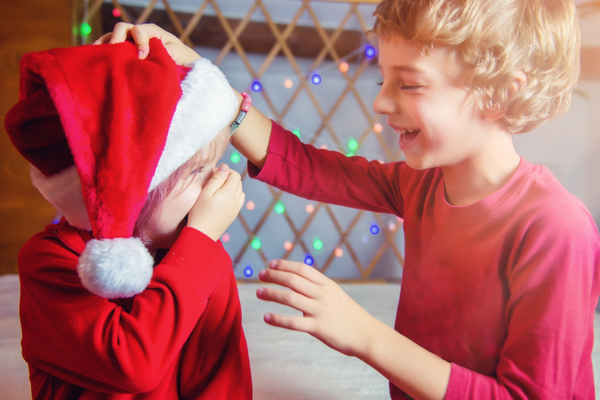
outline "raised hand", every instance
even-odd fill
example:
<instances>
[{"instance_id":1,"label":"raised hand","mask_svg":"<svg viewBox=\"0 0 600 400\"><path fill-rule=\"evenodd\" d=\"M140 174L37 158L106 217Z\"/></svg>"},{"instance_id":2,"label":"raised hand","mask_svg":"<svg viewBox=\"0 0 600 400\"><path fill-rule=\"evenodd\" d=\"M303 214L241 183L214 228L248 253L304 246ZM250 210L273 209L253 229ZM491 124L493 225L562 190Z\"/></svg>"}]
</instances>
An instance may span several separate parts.
<instances>
[{"instance_id":1,"label":"raised hand","mask_svg":"<svg viewBox=\"0 0 600 400\"><path fill-rule=\"evenodd\" d=\"M140 59L145 59L149 52L149 42L150 38L156 38L160 39L170 55L177 64L182 65L189 65L201 57L195 51L180 41L177 37L154 24L145 24L135 25L123 22L119 22L114 27L113 32L105 34L93 43L95 45L108 43L109 44L121 43L127 40L133 40L138 47Z\"/></svg>"},{"instance_id":2,"label":"raised hand","mask_svg":"<svg viewBox=\"0 0 600 400\"><path fill-rule=\"evenodd\" d=\"M264 321L271 325L298 331L307 332L335 350L350 356L359 356L367 352L373 334L371 327L382 323L370 315L351 298L334 282L313 268L303 263L283 260L275 260L270 263L269 268L260 272L259 277L262 282L273 283L292 289L292 291L269 288L258 288L257 297L263 300L276 302L293 308L302 312L304 316L285 316L273 314L265 314Z\"/></svg>"},{"instance_id":3,"label":"raised hand","mask_svg":"<svg viewBox=\"0 0 600 400\"><path fill-rule=\"evenodd\" d=\"M187 225L199 230L216 241L225 231L237 216L245 200L245 195L242 188L241 177L236 171L230 170L226 164L222 164L215 172L211 178L204 186L196 202L188 214L188 220Z\"/></svg>"}]
</instances>

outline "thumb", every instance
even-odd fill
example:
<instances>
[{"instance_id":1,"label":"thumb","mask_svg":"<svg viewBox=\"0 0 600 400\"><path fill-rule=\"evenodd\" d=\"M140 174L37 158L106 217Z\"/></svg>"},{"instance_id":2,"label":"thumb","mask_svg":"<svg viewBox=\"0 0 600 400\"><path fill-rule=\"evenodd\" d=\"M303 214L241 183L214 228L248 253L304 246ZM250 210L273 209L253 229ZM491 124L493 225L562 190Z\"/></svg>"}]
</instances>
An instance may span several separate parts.
<instances>
[{"instance_id":1,"label":"thumb","mask_svg":"<svg viewBox=\"0 0 600 400\"><path fill-rule=\"evenodd\" d=\"M206 193L212 196L215 192L223 186L227 179L229 174L229 169L228 165L223 163L219 167L212 176L211 178L202 189L202 193Z\"/></svg>"}]
</instances>

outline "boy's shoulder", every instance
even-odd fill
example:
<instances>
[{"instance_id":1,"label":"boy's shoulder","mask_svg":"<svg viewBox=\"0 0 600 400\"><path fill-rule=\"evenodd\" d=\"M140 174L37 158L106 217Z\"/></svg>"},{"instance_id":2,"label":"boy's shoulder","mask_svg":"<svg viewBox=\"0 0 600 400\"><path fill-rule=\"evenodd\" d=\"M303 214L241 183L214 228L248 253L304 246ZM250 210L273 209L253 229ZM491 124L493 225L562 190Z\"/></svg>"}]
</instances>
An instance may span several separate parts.
<instances>
[{"instance_id":1,"label":"boy's shoulder","mask_svg":"<svg viewBox=\"0 0 600 400\"><path fill-rule=\"evenodd\" d=\"M519 181L513 193L515 200L513 204L523 217L529 220L529 223L538 223L566 232L578 230L582 233L587 232L593 236L598 236L598 232L591 214L583 202L567 190L550 171L546 166L534 164L530 164L523 159L528 171Z\"/></svg>"}]
</instances>

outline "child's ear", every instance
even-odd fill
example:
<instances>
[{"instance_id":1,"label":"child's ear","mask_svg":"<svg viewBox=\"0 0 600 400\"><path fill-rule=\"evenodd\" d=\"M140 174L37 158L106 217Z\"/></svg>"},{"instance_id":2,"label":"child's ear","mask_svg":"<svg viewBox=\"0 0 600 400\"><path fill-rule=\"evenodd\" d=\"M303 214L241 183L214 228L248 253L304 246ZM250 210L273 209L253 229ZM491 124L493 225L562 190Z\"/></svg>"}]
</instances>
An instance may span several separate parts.
<instances>
[{"instance_id":1,"label":"child's ear","mask_svg":"<svg viewBox=\"0 0 600 400\"><path fill-rule=\"evenodd\" d=\"M509 88L509 98L511 98L517 93L523 89L527 84L527 78L526 74L522 71L519 70L514 73L512 82Z\"/></svg>"},{"instance_id":2,"label":"child's ear","mask_svg":"<svg viewBox=\"0 0 600 400\"><path fill-rule=\"evenodd\" d=\"M507 101L524 88L527 84L527 77L525 73L521 71L517 71L513 73L512 81L508 89L508 97ZM499 106L498 104L494 104L490 107L491 106L484 107L483 114L488 118L494 120L498 119L504 116L505 108L504 106Z\"/></svg>"}]
</instances>

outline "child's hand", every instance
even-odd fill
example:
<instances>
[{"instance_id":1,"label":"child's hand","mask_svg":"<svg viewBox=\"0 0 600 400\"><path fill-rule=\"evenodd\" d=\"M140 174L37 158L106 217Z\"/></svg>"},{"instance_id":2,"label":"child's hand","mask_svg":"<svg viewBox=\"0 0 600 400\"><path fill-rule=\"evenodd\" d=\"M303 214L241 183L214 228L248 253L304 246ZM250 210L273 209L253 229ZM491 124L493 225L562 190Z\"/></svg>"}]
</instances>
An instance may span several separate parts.
<instances>
[{"instance_id":1,"label":"child's hand","mask_svg":"<svg viewBox=\"0 0 600 400\"><path fill-rule=\"evenodd\" d=\"M273 314L266 314L264 319L268 324L288 329L306 332L317 338L330 347L346 355L359 357L367 352L372 334L370 328L381 323L369 314L353 300L334 282L315 269L303 263L281 260L275 260L270 262L270 269L263 270L259 274L260 281L274 283L292 289L292 291L268 288L258 288L257 297L263 300L271 301L292 307L302 312L304 316L284 316Z\"/></svg>"},{"instance_id":2,"label":"child's hand","mask_svg":"<svg viewBox=\"0 0 600 400\"><path fill-rule=\"evenodd\" d=\"M204 186L196 202L188 214L188 220L187 225L199 230L216 241L225 231L237 216L245 200L245 195L242 189L241 176L236 171L230 170L226 164L222 164L215 172L211 178Z\"/></svg>"},{"instance_id":3,"label":"child's hand","mask_svg":"<svg viewBox=\"0 0 600 400\"><path fill-rule=\"evenodd\" d=\"M119 22L115 26L112 33L107 33L95 41L94 45L109 43L110 44L120 43L132 38L139 50L139 59L145 59L149 52L149 42L150 38L156 38L160 39L170 55L177 64L182 65L189 65L201 57L195 51L184 44L177 37L154 24L145 24L135 25L123 22Z\"/></svg>"}]
</instances>

